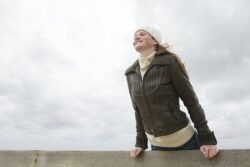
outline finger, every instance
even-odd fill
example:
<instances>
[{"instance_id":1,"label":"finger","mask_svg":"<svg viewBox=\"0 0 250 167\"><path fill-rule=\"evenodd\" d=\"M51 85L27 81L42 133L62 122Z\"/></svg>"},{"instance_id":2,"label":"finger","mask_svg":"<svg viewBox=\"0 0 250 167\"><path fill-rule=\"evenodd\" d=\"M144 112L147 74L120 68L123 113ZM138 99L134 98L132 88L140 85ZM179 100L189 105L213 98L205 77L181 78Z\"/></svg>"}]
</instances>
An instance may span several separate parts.
<instances>
[{"instance_id":1,"label":"finger","mask_svg":"<svg viewBox=\"0 0 250 167\"><path fill-rule=\"evenodd\" d=\"M213 158L214 156L214 150L215 149L211 148L209 150L209 158Z\"/></svg>"},{"instance_id":2,"label":"finger","mask_svg":"<svg viewBox=\"0 0 250 167\"><path fill-rule=\"evenodd\" d=\"M136 148L133 153L134 159L136 156Z\"/></svg>"},{"instance_id":3,"label":"finger","mask_svg":"<svg viewBox=\"0 0 250 167\"><path fill-rule=\"evenodd\" d=\"M202 152L204 155L207 155L207 150L205 149L203 149Z\"/></svg>"},{"instance_id":4,"label":"finger","mask_svg":"<svg viewBox=\"0 0 250 167\"><path fill-rule=\"evenodd\" d=\"M219 150L216 146L215 153L215 157L219 152Z\"/></svg>"},{"instance_id":5,"label":"finger","mask_svg":"<svg viewBox=\"0 0 250 167\"><path fill-rule=\"evenodd\" d=\"M200 147L201 154L202 152L204 154L205 153L204 148L205 147Z\"/></svg>"},{"instance_id":6,"label":"finger","mask_svg":"<svg viewBox=\"0 0 250 167\"><path fill-rule=\"evenodd\" d=\"M130 157L133 158L132 151L131 149L130 153Z\"/></svg>"},{"instance_id":7,"label":"finger","mask_svg":"<svg viewBox=\"0 0 250 167\"><path fill-rule=\"evenodd\" d=\"M208 158L209 156L209 151L206 147L204 150L205 150L204 153L205 157Z\"/></svg>"},{"instance_id":8,"label":"finger","mask_svg":"<svg viewBox=\"0 0 250 167\"><path fill-rule=\"evenodd\" d=\"M216 149L217 148L213 149L213 157L215 157L217 153L216 154Z\"/></svg>"},{"instance_id":9,"label":"finger","mask_svg":"<svg viewBox=\"0 0 250 167\"><path fill-rule=\"evenodd\" d=\"M137 155L139 155L142 151L142 149L138 149L137 151Z\"/></svg>"},{"instance_id":10,"label":"finger","mask_svg":"<svg viewBox=\"0 0 250 167\"><path fill-rule=\"evenodd\" d=\"M204 150L202 148L200 151L205 157L206 154Z\"/></svg>"},{"instance_id":11,"label":"finger","mask_svg":"<svg viewBox=\"0 0 250 167\"><path fill-rule=\"evenodd\" d=\"M209 151L207 151L205 155L206 158L209 158Z\"/></svg>"},{"instance_id":12,"label":"finger","mask_svg":"<svg viewBox=\"0 0 250 167\"><path fill-rule=\"evenodd\" d=\"M137 157L142 151L142 149L138 149L137 152Z\"/></svg>"},{"instance_id":13,"label":"finger","mask_svg":"<svg viewBox=\"0 0 250 167\"><path fill-rule=\"evenodd\" d=\"M206 147L202 147L202 149L201 150L204 156L207 157L207 151Z\"/></svg>"},{"instance_id":14,"label":"finger","mask_svg":"<svg viewBox=\"0 0 250 167\"><path fill-rule=\"evenodd\" d=\"M137 148L135 151L135 156L136 158L139 154L139 150Z\"/></svg>"},{"instance_id":15,"label":"finger","mask_svg":"<svg viewBox=\"0 0 250 167\"><path fill-rule=\"evenodd\" d=\"M136 158L136 154L137 150L135 149L133 153L133 157Z\"/></svg>"},{"instance_id":16,"label":"finger","mask_svg":"<svg viewBox=\"0 0 250 167\"><path fill-rule=\"evenodd\" d=\"M218 153L219 151L217 147L214 149L214 158Z\"/></svg>"},{"instance_id":17,"label":"finger","mask_svg":"<svg viewBox=\"0 0 250 167\"><path fill-rule=\"evenodd\" d=\"M211 152L209 148L207 150L207 158L210 158Z\"/></svg>"},{"instance_id":18,"label":"finger","mask_svg":"<svg viewBox=\"0 0 250 167\"><path fill-rule=\"evenodd\" d=\"M207 147L202 147L202 150L203 154L207 154Z\"/></svg>"},{"instance_id":19,"label":"finger","mask_svg":"<svg viewBox=\"0 0 250 167\"><path fill-rule=\"evenodd\" d=\"M219 150L216 146L213 150L213 157L215 157L219 152Z\"/></svg>"},{"instance_id":20,"label":"finger","mask_svg":"<svg viewBox=\"0 0 250 167\"><path fill-rule=\"evenodd\" d=\"M216 154L220 153L219 152L219 150L216 146Z\"/></svg>"},{"instance_id":21,"label":"finger","mask_svg":"<svg viewBox=\"0 0 250 167\"><path fill-rule=\"evenodd\" d=\"M132 151L131 149L131 157L134 158L135 158L134 150L135 152L134 148Z\"/></svg>"}]
</instances>

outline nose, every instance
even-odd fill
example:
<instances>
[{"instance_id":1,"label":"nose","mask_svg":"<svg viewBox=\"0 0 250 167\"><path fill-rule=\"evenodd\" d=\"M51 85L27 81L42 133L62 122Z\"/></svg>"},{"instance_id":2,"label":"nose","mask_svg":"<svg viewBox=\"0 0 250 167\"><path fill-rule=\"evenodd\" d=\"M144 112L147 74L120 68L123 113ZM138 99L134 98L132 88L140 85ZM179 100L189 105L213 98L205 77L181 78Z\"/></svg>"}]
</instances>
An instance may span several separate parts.
<instances>
[{"instance_id":1,"label":"nose","mask_svg":"<svg viewBox=\"0 0 250 167\"><path fill-rule=\"evenodd\" d=\"M140 39L139 35L135 35L134 38L134 40L136 40Z\"/></svg>"},{"instance_id":2,"label":"nose","mask_svg":"<svg viewBox=\"0 0 250 167\"><path fill-rule=\"evenodd\" d=\"M135 42L140 40L140 37L138 36L137 35L134 39Z\"/></svg>"},{"instance_id":3,"label":"nose","mask_svg":"<svg viewBox=\"0 0 250 167\"><path fill-rule=\"evenodd\" d=\"M133 44L134 44L135 46L136 42L138 42L140 38L136 37L134 40Z\"/></svg>"}]
</instances>

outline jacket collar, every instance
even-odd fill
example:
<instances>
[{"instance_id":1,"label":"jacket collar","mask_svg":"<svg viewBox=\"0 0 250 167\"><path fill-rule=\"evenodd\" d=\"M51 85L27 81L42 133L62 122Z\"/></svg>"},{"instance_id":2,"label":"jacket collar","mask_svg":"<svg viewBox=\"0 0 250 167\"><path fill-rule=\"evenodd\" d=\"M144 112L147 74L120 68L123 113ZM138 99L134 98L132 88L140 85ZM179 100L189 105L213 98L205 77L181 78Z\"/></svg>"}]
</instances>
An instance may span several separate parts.
<instances>
[{"instance_id":1,"label":"jacket collar","mask_svg":"<svg viewBox=\"0 0 250 167\"><path fill-rule=\"evenodd\" d=\"M170 63L169 59L166 59L166 56L163 56L169 53L164 49L161 50L157 51L151 63L151 65L163 65L170 64ZM135 72L140 73L139 65L139 61L138 59L126 70L125 75L127 75L128 73Z\"/></svg>"}]
</instances>

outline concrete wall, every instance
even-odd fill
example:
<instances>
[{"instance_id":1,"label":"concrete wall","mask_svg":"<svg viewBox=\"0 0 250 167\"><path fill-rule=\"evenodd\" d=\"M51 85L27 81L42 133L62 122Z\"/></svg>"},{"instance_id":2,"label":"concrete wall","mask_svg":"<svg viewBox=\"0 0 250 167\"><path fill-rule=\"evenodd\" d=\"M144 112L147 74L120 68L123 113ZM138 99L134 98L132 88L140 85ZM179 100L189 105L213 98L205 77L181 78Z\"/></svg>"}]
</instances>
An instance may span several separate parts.
<instances>
[{"instance_id":1,"label":"concrete wall","mask_svg":"<svg viewBox=\"0 0 250 167\"><path fill-rule=\"evenodd\" d=\"M135 159L130 158L128 151L0 151L0 167L183 167L181 166L190 167L209 167L207 166L216 167L250 167L250 150L221 150L219 154L216 158L212 159L208 159L204 158L202 154L198 151L170 151L172 152L164 151L144 151L141 156Z\"/></svg>"}]
</instances>

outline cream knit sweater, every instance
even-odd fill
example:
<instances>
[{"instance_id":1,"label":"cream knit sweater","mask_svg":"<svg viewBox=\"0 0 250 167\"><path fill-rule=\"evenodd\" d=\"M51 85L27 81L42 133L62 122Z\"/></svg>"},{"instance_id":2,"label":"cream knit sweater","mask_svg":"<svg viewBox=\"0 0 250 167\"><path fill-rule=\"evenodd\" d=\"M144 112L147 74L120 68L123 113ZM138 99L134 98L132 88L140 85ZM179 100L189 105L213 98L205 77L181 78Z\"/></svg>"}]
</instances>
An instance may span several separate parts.
<instances>
[{"instance_id":1,"label":"cream knit sweater","mask_svg":"<svg viewBox=\"0 0 250 167\"><path fill-rule=\"evenodd\" d=\"M177 147L181 146L187 142L193 135L194 133L194 129L189 122L188 125L185 127L175 132L168 135L167 135L156 137L147 133L146 134L147 137L150 143L155 146L168 147ZM153 51L149 56L145 57L142 57L140 54L138 60L139 60L140 70L142 76L142 80L145 73L149 66L155 55L156 51Z\"/></svg>"}]
</instances>

